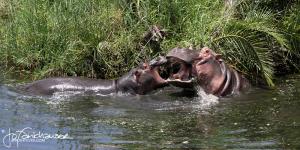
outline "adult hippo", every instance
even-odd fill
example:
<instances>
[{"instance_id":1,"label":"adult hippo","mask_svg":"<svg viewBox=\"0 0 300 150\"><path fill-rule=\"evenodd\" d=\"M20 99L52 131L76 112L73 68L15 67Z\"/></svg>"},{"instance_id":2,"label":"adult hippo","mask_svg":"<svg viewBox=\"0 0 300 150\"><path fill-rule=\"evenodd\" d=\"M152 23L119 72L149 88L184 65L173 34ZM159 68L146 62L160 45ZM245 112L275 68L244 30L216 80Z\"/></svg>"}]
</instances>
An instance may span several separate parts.
<instances>
[{"instance_id":1,"label":"adult hippo","mask_svg":"<svg viewBox=\"0 0 300 150\"><path fill-rule=\"evenodd\" d=\"M49 78L41 80L36 81L32 83L20 86L20 90L32 95L50 96L57 92L79 91L86 92L93 92L98 93L104 95L121 92L121 93L138 94L145 94L149 92L158 88L166 86L168 83L164 79L160 77L159 72L159 66L167 61L162 56L151 61L151 64L148 63L144 63L136 68L132 69L130 72L115 80L106 80L94 79L75 77L68 77L64 78L60 77L56 78Z\"/></svg>"},{"instance_id":2,"label":"adult hippo","mask_svg":"<svg viewBox=\"0 0 300 150\"><path fill-rule=\"evenodd\" d=\"M166 56L167 59L170 64L171 68L176 68L175 70L171 71L170 77L167 79L168 83L169 83L175 86L185 88L189 88L193 87L192 68L192 64L194 60L198 57L198 53L195 51L191 49L187 48L182 48L176 47L169 51L167 55Z\"/></svg>"},{"instance_id":3,"label":"adult hippo","mask_svg":"<svg viewBox=\"0 0 300 150\"><path fill-rule=\"evenodd\" d=\"M213 94L217 96L224 96L234 94L236 94L248 88L250 85L248 81L245 77L240 74L234 69L225 64L220 54L216 54L214 51L207 47L205 47L200 50L198 57L194 59L193 66L193 73L197 78L197 83L204 89L206 93Z\"/></svg>"}]
</instances>

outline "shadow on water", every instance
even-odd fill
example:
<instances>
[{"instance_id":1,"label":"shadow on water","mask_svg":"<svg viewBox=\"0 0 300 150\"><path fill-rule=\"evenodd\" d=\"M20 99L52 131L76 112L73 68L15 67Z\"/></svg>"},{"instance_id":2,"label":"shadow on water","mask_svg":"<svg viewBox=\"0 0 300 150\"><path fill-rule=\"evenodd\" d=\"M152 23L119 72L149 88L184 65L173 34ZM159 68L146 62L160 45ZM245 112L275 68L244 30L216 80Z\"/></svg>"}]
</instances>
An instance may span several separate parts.
<instances>
[{"instance_id":1,"label":"shadow on water","mask_svg":"<svg viewBox=\"0 0 300 150\"><path fill-rule=\"evenodd\" d=\"M57 97L51 99L28 97L15 93L5 86L0 86L0 140L8 133L8 128L13 131L20 130L26 127L31 127L35 132L67 134L72 138L63 140L55 139L49 139L43 142L19 142L19 149L68 149L72 150L79 149L134 149L138 148L147 149L181 148L198 149L300 149L300 142L300 112L299 108L300 103L298 99L300 83L298 75L283 79L277 89L273 90L253 89L250 93L235 97L218 99L208 94L201 97L190 96L192 93L186 95L171 87L146 96L96 96L80 95L68 97ZM16 149L16 143L12 143L12 148L6 148L0 144L0 149Z\"/></svg>"}]
</instances>

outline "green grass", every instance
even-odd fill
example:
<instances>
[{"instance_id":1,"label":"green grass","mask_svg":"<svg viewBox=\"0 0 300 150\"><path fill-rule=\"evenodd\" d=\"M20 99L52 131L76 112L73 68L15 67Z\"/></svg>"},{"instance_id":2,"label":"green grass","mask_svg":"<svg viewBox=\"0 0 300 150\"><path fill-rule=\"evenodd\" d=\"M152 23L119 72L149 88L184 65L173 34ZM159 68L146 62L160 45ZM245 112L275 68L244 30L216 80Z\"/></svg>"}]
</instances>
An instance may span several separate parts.
<instances>
[{"instance_id":1,"label":"green grass","mask_svg":"<svg viewBox=\"0 0 300 150\"><path fill-rule=\"evenodd\" d=\"M243 1L231 7L225 7L223 0L191 0L187 1L169 0L80 0L8 0L2 2L0 10L0 16L5 16L0 19L0 42L0 62L7 72L12 72L18 74L34 74L30 77L36 79L51 76L82 76L102 78L117 78L141 62L159 54L163 54L172 48L179 46L183 47L192 46L199 48L203 46L208 46L223 54L227 62L248 76L251 80L256 81L261 77L269 86L274 86L273 80L276 62L273 57L274 50L282 59L287 59L289 55L297 56L299 52L299 39L295 33L299 31L298 24L293 24L293 19L298 16L299 4L294 4L292 8L281 13L282 17L278 19L276 11L265 9L260 3L250 3L251 1ZM161 44L162 52L153 51L149 46L141 47L140 42L143 34L148 30L151 25L159 25L167 30L168 36ZM290 60L289 65L297 66L297 62ZM292 43L290 39L295 39Z\"/></svg>"}]
</instances>

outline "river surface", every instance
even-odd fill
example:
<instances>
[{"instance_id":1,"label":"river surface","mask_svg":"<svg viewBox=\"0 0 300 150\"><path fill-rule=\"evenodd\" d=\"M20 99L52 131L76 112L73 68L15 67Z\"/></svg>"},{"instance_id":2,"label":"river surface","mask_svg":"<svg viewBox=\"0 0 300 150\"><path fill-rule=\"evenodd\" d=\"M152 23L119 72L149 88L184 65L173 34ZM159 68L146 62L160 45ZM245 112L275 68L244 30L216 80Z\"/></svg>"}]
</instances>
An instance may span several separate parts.
<instances>
[{"instance_id":1,"label":"river surface","mask_svg":"<svg viewBox=\"0 0 300 150\"><path fill-rule=\"evenodd\" d=\"M254 88L248 93L241 96L223 98L219 99L211 95L205 95L199 91L200 96L193 96L178 94L180 90L170 87L145 96L115 96L78 95L72 96L67 94L46 98L30 97L14 92L12 85L7 84L0 86L0 149L43 150L59 149L76 150L111 149L165 149L176 148L181 149L185 148L192 149L300 149L300 74L278 79L278 85L276 89L270 90Z\"/></svg>"}]
</instances>

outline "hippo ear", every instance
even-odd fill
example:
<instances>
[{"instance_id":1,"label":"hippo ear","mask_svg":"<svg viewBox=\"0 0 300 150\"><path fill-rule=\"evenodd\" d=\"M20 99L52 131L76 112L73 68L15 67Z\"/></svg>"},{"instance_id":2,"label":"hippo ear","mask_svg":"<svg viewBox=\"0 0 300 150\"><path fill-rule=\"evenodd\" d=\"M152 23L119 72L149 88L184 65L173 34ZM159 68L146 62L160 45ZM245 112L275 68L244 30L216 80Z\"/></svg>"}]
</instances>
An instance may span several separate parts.
<instances>
[{"instance_id":1,"label":"hippo ear","mask_svg":"<svg viewBox=\"0 0 300 150\"><path fill-rule=\"evenodd\" d=\"M222 62L220 61L224 61L222 59L222 55L220 54L216 54L215 57L216 60Z\"/></svg>"}]
</instances>

